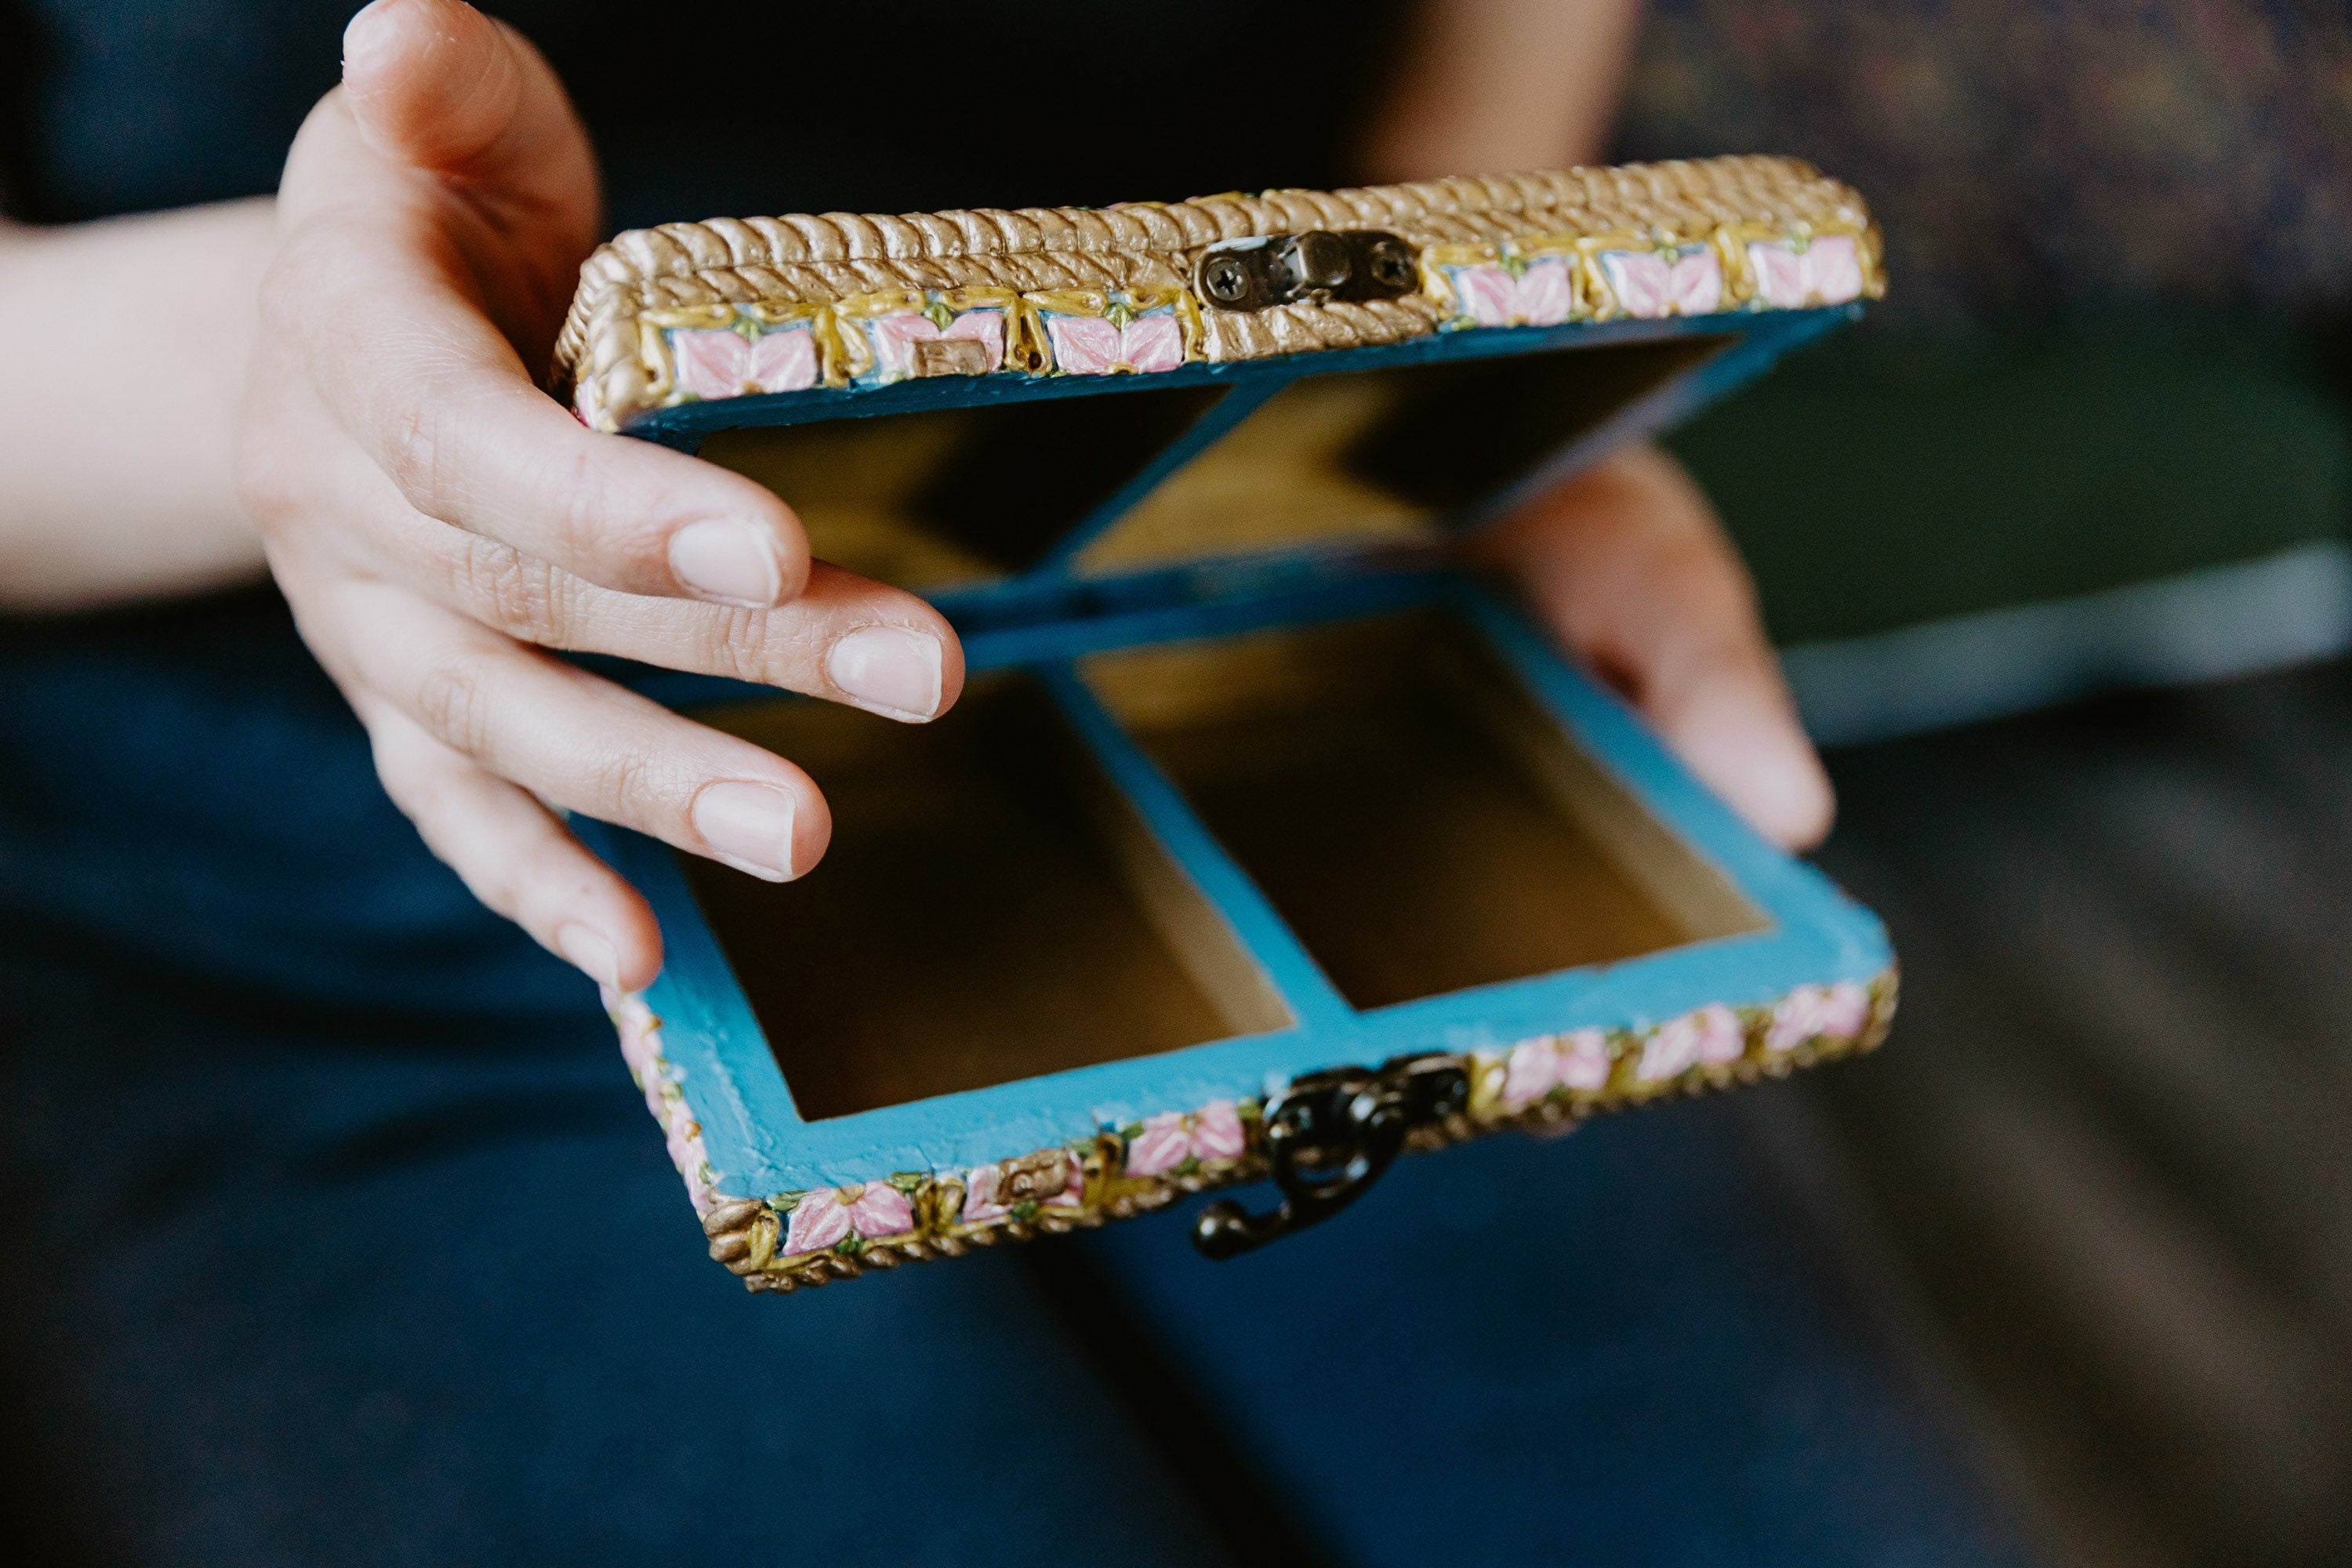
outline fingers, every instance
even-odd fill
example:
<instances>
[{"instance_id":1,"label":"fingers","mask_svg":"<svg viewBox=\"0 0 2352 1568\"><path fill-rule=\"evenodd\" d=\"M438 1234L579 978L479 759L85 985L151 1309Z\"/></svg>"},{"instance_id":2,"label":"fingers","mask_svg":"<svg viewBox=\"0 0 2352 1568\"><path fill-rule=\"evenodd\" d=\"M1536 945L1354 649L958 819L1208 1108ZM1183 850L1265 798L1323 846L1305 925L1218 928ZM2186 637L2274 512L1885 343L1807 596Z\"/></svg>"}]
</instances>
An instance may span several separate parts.
<instances>
[{"instance_id":1,"label":"fingers","mask_svg":"<svg viewBox=\"0 0 2352 1568\"><path fill-rule=\"evenodd\" d=\"M964 671L961 646L945 618L920 598L818 562L800 596L776 609L755 612L604 590L511 548L418 515L338 432L298 418L289 425L310 454L303 483L289 483L286 466L250 461L245 499L258 517L300 520L331 510L342 526L332 533L270 525L279 578L299 588L348 574L395 582L508 637L551 648L604 654L667 668L734 679L844 702L906 721L923 721L948 709L961 693Z\"/></svg>"},{"instance_id":2,"label":"fingers","mask_svg":"<svg viewBox=\"0 0 2352 1568\"><path fill-rule=\"evenodd\" d=\"M442 745L551 804L630 827L769 880L782 881L803 873L819 859L830 837L829 812L815 785L802 770L747 742L708 728L387 584L346 580L309 596L305 636L320 619L368 628L366 637L333 641L343 683L390 704Z\"/></svg>"},{"instance_id":3,"label":"fingers","mask_svg":"<svg viewBox=\"0 0 2352 1568\"><path fill-rule=\"evenodd\" d=\"M1767 836L1790 848L1811 847L1826 834L1834 809L1832 789L1800 721L1763 627L1747 574L1702 493L1673 461L1652 448L1618 455L1552 491L1476 542L1481 557L1512 568L1555 636L1627 695L1696 774Z\"/></svg>"},{"instance_id":4,"label":"fingers","mask_svg":"<svg viewBox=\"0 0 2352 1568\"><path fill-rule=\"evenodd\" d=\"M516 631L526 640L749 681L850 704L901 721L924 722L951 706L963 683L963 656L952 630L934 608L908 593L877 584L821 562L814 564L807 590L790 605L765 612L730 611L589 590L574 595L574 606L557 617L561 624ZM480 618L501 624L481 602L488 595L478 587L463 597Z\"/></svg>"},{"instance_id":5,"label":"fingers","mask_svg":"<svg viewBox=\"0 0 2352 1568\"><path fill-rule=\"evenodd\" d=\"M919 597L816 562L806 590L789 605L765 611L733 610L609 593L581 584L511 551L462 537L441 559L440 598L478 622L541 647L609 655L664 668L729 678L838 701L908 723L927 721L950 707L962 689L964 668L961 646L945 618Z\"/></svg>"},{"instance_id":6,"label":"fingers","mask_svg":"<svg viewBox=\"0 0 2352 1568\"><path fill-rule=\"evenodd\" d=\"M425 171L464 178L480 192L547 210L572 212L576 192L594 188L597 175L585 134L559 80L538 52L518 34L458 0L375 0L353 16L344 32L344 89L359 134L381 158ZM593 233L577 237L582 250L593 239Z\"/></svg>"},{"instance_id":7,"label":"fingers","mask_svg":"<svg viewBox=\"0 0 2352 1568\"><path fill-rule=\"evenodd\" d=\"M810 552L797 517L773 493L745 477L655 445L589 431L536 387L502 332L448 281L404 259L383 216L333 213L316 220L284 246L264 297L265 332L299 353L299 370L335 421L417 512L499 542L584 580L625 593L684 597L742 607L767 607L793 600L806 584Z\"/></svg>"},{"instance_id":8,"label":"fingers","mask_svg":"<svg viewBox=\"0 0 2352 1568\"><path fill-rule=\"evenodd\" d=\"M557 79L526 40L456 0L380 0L355 17L346 33L347 85L327 95L306 119L291 147L278 195L281 226L289 234L329 213L369 221L382 262L440 264L511 334L537 350L551 342L602 224L600 181L593 149Z\"/></svg>"},{"instance_id":9,"label":"fingers","mask_svg":"<svg viewBox=\"0 0 2352 1568\"><path fill-rule=\"evenodd\" d=\"M625 593L677 596L746 607L766 607L792 600L806 583L809 554L797 517L772 492L747 478L655 445L590 432L535 387L501 332L447 284L395 261L376 222L327 220L315 225L286 247L263 304L267 328L280 341L300 346L304 374L336 421L417 512L499 542L587 581Z\"/></svg>"},{"instance_id":10,"label":"fingers","mask_svg":"<svg viewBox=\"0 0 2352 1568\"><path fill-rule=\"evenodd\" d=\"M773 610L757 611L610 592L507 546L418 515L353 444L313 408L298 406L280 413L266 443L248 431L240 453L241 494L263 527L274 568L298 608L350 578L398 585L519 641L749 681L861 707L901 721L922 721L946 710L960 695L965 671L960 644L946 619L920 598L818 563L798 598ZM364 622L312 617L305 628L331 668L342 643L383 638ZM282 458L289 445L300 448L299 464Z\"/></svg>"},{"instance_id":11,"label":"fingers","mask_svg":"<svg viewBox=\"0 0 2352 1568\"><path fill-rule=\"evenodd\" d=\"M287 349L263 374L299 374L342 429L418 513L495 542L572 577L626 595L689 598L734 608L768 609L794 601L809 582L809 548L796 516L755 481L660 447L589 432L538 389L516 342L534 343L566 296L593 226L593 161L560 86L529 45L457 0L378 0L352 23L347 89L320 104L298 140L279 197L288 237L264 291L264 338ZM899 610L877 602L866 618L891 619Z\"/></svg>"},{"instance_id":12,"label":"fingers","mask_svg":"<svg viewBox=\"0 0 2352 1568\"><path fill-rule=\"evenodd\" d=\"M416 826L430 849L457 872L477 898L605 988L622 992L642 990L662 966L662 943L655 918L641 896L565 830L543 805L436 740L413 721L379 700L362 700L356 706L370 732L378 772L390 797Z\"/></svg>"}]
</instances>

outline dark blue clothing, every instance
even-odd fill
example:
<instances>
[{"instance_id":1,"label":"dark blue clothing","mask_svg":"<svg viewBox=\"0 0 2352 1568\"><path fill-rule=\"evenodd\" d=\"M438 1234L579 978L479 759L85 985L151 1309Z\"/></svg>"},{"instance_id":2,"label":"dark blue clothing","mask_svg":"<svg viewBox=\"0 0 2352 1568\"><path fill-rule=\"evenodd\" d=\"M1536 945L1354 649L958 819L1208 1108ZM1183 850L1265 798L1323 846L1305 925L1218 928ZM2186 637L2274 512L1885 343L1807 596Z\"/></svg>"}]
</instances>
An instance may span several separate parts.
<instances>
[{"instance_id":1,"label":"dark blue clothing","mask_svg":"<svg viewBox=\"0 0 2352 1568\"><path fill-rule=\"evenodd\" d=\"M0 1518L45 1561L207 1564L782 1562L1039 1565L1084 1563L1979 1564L2021 1562L1961 1450L1834 1267L1831 1248L1736 1101L1643 1112L1554 1145L1507 1139L1406 1166L1343 1220L1259 1256L1215 1268L1193 1258L1173 1216L785 1299L751 1297L712 1263L587 984L475 904L381 795L362 732L266 589L136 612L0 626ZM617 221L812 207L1083 201L1333 177L1384 26L1353 9L1347 28L1227 0L1166 10L923 7L856 19L857 49L785 7L537 1L506 6L573 83L610 164ZM0 182L16 216L59 222L268 190L301 113L333 79L344 2L0 0ZM1320 75L1226 52L1240 118L1183 112L1192 46L1316 25L1333 38ZM1011 91L1017 59L1058 39L1117 59L1091 100Z\"/></svg>"},{"instance_id":2,"label":"dark blue clothing","mask_svg":"<svg viewBox=\"0 0 2352 1568\"><path fill-rule=\"evenodd\" d=\"M1960 1449L1852 1292L1738 1096L1603 1121L1559 1143L1505 1137L1408 1163L1330 1225L1226 1266L1200 1260L1171 1215L784 1298L752 1297L707 1259L676 1176L596 1016L324 1014L133 980L34 942L5 953L0 1333L16 1445L6 1476L38 1487L10 1516L47 1523L59 1561L194 1563L637 1563L740 1559L871 1565L1548 1564L1975 1568L2023 1564Z\"/></svg>"}]
</instances>

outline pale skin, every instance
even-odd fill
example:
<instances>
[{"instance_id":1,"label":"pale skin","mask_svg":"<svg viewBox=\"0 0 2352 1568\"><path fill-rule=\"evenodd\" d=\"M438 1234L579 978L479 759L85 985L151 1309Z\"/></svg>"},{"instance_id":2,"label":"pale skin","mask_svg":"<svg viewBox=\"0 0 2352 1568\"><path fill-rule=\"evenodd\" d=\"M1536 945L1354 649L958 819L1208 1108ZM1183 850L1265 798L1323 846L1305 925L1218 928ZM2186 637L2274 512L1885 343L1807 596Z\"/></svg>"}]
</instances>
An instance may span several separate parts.
<instances>
[{"instance_id":1,"label":"pale skin","mask_svg":"<svg viewBox=\"0 0 2352 1568\"><path fill-rule=\"evenodd\" d=\"M273 573L310 647L365 724L386 792L478 898L605 986L641 988L661 967L661 936L643 898L572 838L560 813L578 810L777 880L804 874L824 852L830 819L818 786L793 763L667 711L552 656L586 650L752 679L919 723L949 709L963 680L955 635L920 598L814 561L787 500L696 458L582 429L534 381L602 216L594 159L560 84L527 41L457 0L375 0L347 28L343 86L320 102L295 141L278 197L53 230L0 226L0 327L20 366L0 387L10 458L0 477L0 610L58 611L181 594ZM1769 837L1802 847L1826 831L1832 795L1790 703L1744 572L1703 496L1668 458L1646 448L1610 459L1475 542L1477 555L1512 569L1562 644L1628 694L1698 773ZM1600 147L1633 34L1636 0L1439 0L1423 17L1407 75L1367 147L1367 175L1386 178L1589 161ZM139 325L107 301L140 297Z\"/></svg>"}]
</instances>

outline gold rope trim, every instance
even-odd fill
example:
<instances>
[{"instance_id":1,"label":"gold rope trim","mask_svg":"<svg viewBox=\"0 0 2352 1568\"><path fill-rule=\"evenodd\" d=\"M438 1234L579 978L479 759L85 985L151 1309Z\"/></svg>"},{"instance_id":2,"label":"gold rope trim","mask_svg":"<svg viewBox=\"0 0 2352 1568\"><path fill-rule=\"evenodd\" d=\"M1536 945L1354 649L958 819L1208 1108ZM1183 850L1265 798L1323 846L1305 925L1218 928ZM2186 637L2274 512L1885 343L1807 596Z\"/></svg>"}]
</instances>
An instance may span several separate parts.
<instances>
[{"instance_id":1,"label":"gold rope trim","mask_svg":"<svg viewBox=\"0 0 2352 1568\"><path fill-rule=\"evenodd\" d=\"M1289 190L1087 208L982 209L897 216L837 214L669 224L621 234L591 255L556 348L553 385L592 425L606 429L662 403L667 365L646 352L641 316L725 307L765 313L833 305L860 296L976 289L1130 295L1188 290L1200 253L1214 243L1314 229L1387 229L1416 247L1489 247L1517 240L1570 243L1614 236L1641 246L1706 242L1724 250L1727 304L1744 299L1744 265L1733 236L1855 235L1870 294L1879 292L1877 235L1859 195L1793 158L1737 156L1695 161L1480 176L1325 192ZM1391 342L1436 330L1447 303L1427 291L1393 300L1288 304L1256 312L1201 311L1200 357L1216 361Z\"/></svg>"},{"instance_id":2,"label":"gold rope trim","mask_svg":"<svg viewBox=\"0 0 2352 1568\"><path fill-rule=\"evenodd\" d=\"M865 1185L892 1185L908 1195L912 1229L875 1238L851 1234L841 1246L792 1256L783 1252L791 1211L808 1193L785 1193L766 1199L717 1198L702 1214L710 1255L755 1292L788 1293L997 1244L1087 1228L1159 1209L1187 1194L1263 1178L1262 1103L1244 1100L1234 1106L1247 1140L1237 1157L1191 1161L1167 1173L1135 1177L1125 1169L1132 1131L1104 1129L1091 1142L994 1163L1002 1184L1049 1160L1060 1183L1066 1160L1080 1177L1074 1204L1026 1202L977 1223L965 1223L965 1174L906 1173ZM1738 1020L1741 1053L1728 1061L1696 1064L1652 1079L1641 1077L1647 1048L1665 1027L1696 1018L1706 1008L1647 1028L1605 1031L1611 1058L1606 1082L1590 1090L1554 1086L1526 1105L1511 1106L1500 1094L1517 1046L1477 1049L1449 1058L1467 1073L1473 1085L1469 1112L1412 1132L1406 1151L1423 1153L1507 1129L1558 1134L1593 1115L1739 1087L1876 1048L1890 1028L1900 986L1897 970L1892 965L1864 985L1869 1007L1858 1034L1812 1036L1775 1049L1769 1039L1800 994L1829 989L1811 985L1764 1005L1725 1009Z\"/></svg>"}]
</instances>

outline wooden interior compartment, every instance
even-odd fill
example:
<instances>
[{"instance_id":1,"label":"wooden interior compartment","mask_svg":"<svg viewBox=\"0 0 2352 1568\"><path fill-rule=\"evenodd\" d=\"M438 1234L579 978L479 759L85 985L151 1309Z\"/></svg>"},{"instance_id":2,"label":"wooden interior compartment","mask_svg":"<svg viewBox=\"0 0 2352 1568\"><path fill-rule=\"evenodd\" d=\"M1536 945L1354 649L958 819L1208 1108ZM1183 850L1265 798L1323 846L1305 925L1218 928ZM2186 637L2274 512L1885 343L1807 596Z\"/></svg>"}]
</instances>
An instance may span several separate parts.
<instances>
[{"instance_id":1,"label":"wooden interior compartment","mask_svg":"<svg viewBox=\"0 0 2352 1568\"><path fill-rule=\"evenodd\" d=\"M1690 849L1574 744L1473 630L1451 614L1429 611L1094 656L1084 675L1262 889L1350 1003L1368 1008L1565 969L1621 960L1689 942L1762 929L1766 919L1718 870Z\"/></svg>"},{"instance_id":2,"label":"wooden interior compartment","mask_svg":"<svg viewBox=\"0 0 2352 1568\"><path fill-rule=\"evenodd\" d=\"M698 902L747 995L803 1119L815 1120L1284 1026L1291 1019L1259 967L1071 732L1049 698L1025 676L976 678L950 713L929 725L908 726L830 704L785 699L714 709L696 716L801 763L827 792L835 824L828 855L800 881L772 885L696 857L680 857Z\"/></svg>"},{"instance_id":3,"label":"wooden interior compartment","mask_svg":"<svg viewBox=\"0 0 2352 1568\"><path fill-rule=\"evenodd\" d=\"M1728 337L1697 335L1306 376L1291 382L1163 479L1071 559L1080 574L1105 575L1200 558L1313 547L1365 549L1433 540L1441 521L1494 495L1574 437L1720 350ZM1077 527L1140 475L1228 392L1223 385L1155 387L1126 383L1070 395L719 432L701 455L761 482L795 507L818 557L882 581L931 590L995 582L1034 569Z\"/></svg>"},{"instance_id":4,"label":"wooden interior compartment","mask_svg":"<svg viewBox=\"0 0 2352 1568\"><path fill-rule=\"evenodd\" d=\"M909 587L938 588L1001 580L1033 569L1075 528L1138 476L1226 392L1223 386L1139 387L1132 382L1082 395L722 431L709 438L699 455L757 480L793 505L807 529L814 555L865 575Z\"/></svg>"},{"instance_id":5,"label":"wooden interior compartment","mask_svg":"<svg viewBox=\"0 0 2352 1568\"><path fill-rule=\"evenodd\" d=\"M1434 540L1445 521L1475 510L1603 420L1718 353L1731 339L1719 333L1693 335L1307 375L1291 382L1158 486L1072 560L1080 574L1104 575L1192 559L1307 546L1374 548Z\"/></svg>"}]
</instances>

